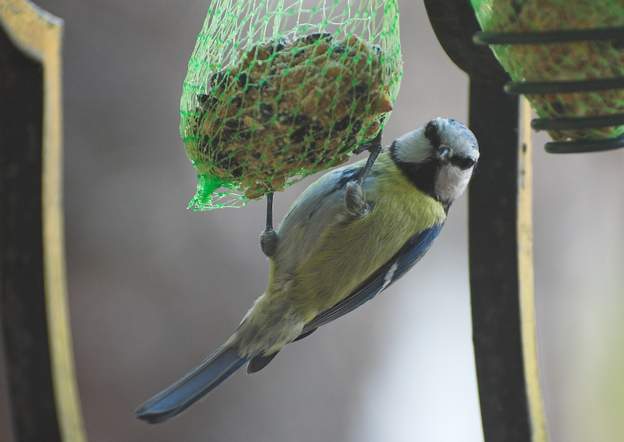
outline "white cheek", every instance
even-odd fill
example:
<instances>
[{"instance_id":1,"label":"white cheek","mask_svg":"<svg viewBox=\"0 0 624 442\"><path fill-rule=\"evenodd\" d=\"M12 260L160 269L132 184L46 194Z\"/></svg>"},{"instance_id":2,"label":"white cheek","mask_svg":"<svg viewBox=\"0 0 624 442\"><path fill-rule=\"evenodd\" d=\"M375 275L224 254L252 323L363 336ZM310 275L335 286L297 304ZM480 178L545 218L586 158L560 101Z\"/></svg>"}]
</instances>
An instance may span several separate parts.
<instances>
[{"instance_id":1,"label":"white cheek","mask_svg":"<svg viewBox=\"0 0 624 442\"><path fill-rule=\"evenodd\" d=\"M421 128L408 133L404 135L396 140L397 146L396 154L398 159L403 162L419 164L430 157L432 148L428 140L423 134L424 130Z\"/></svg>"},{"instance_id":2,"label":"white cheek","mask_svg":"<svg viewBox=\"0 0 624 442\"><path fill-rule=\"evenodd\" d=\"M467 170L462 170L457 167L450 165L441 168L438 174L435 185L435 193L444 201L452 201L459 197L465 190L470 180L472 173L472 168Z\"/></svg>"}]
</instances>

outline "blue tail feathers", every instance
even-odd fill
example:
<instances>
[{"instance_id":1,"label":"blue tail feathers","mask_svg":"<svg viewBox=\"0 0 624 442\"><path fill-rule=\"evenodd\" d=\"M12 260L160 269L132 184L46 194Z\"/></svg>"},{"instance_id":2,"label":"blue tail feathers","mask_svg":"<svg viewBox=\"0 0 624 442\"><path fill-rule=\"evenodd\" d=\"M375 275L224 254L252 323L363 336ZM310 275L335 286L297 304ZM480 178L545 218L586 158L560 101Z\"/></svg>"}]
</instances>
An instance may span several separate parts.
<instances>
[{"instance_id":1,"label":"blue tail feathers","mask_svg":"<svg viewBox=\"0 0 624 442\"><path fill-rule=\"evenodd\" d=\"M171 386L160 392L140 406L136 412L137 417L149 423L159 423L177 415L211 391L247 362L249 358L240 356L234 348L226 347L220 349L205 361Z\"/></svg>"}]
</instances>

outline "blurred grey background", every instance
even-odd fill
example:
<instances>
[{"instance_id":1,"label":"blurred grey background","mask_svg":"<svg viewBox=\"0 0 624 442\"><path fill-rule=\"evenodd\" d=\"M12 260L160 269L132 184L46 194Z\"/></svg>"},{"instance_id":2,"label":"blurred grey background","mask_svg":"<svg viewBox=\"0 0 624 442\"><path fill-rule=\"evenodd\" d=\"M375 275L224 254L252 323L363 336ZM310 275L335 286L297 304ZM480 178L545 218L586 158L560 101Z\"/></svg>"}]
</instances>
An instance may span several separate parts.
<instances>
[{"instance_id":1,"label":"blurred grey background","mask_svg":"<svg viewBox=\"0 0 624 442\"><path fill-rule=\"evenodd\" d=\"M178 137L178 105L186 64L205 15L208 0L105 0L39 0L37 4L65 19L65 197L69 287L78 379L90 442L246 441L265 442L380 441L482 441L472 352L467 274L466 198L454 205L447 227L427 257L414 270L380 298L282 353L268 369L252 377L239 373L182 417L160 426L149 426L133 418L133 410L140 402L181 375L226 338L266 284L267 263L257 245L265 208L258 202L243 208L193 214L184 207L194 191L195 176ZM592 155L548 156L541 150L545 138L536 137L535 180L535 240L538 330L542 382L552 441L609 442L624 439L624 385L619 377L624 369L624 324L624 230L624 151ZM447 58L436 41L421 2L403 0L401 21L405 74L397 106L385 134L385 143L438 115L467 120L467 78ZM278 219L307 184L309 179L276 196Z\"/></svg>"}]
</instances>

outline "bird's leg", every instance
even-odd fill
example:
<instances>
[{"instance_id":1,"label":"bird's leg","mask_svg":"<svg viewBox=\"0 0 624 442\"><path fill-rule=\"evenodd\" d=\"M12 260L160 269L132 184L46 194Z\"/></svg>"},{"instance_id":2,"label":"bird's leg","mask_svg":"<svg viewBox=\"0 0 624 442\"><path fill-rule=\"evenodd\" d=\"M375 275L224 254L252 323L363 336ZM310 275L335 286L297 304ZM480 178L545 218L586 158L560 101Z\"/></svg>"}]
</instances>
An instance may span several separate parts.
<instances>
[{"instance_id":1,"label":"bird's leg","mask_svg":"<svg viewBox=\"0 0 624 442\"><path fill-rule=\"evenodd\" d=\"M356 180L346 183L345 204L348 212L354 216L358 217L362 217L369 213L370 207L366 201L362 187L362 184L372 168L382 148L381 141L382 136L381 131L372 142L368 144L368 148L370 154L365 165L361 170Z\"/></svg>"},{"instance_id":2,"label":"bird's leg","mask_svg":"<svg viewBox=\"0 0 624 442\"><path fill-rule=\"evenodd\" d=\"M368 174L372 168L376 160L382 149L381 139L382 135L381 131L369 145L368 149L370 154L364 167L360 172L357 182L361 185Z\"/></svg>"},{"instance_id":3,"label":"bird's leg","mask_svg":"<svg viewBox=\"0 0 624 442\"><path fill-rule=\"evenodd\" d=\"M266 226L265 230L261 233L260 240L261 249L266 256L270 258L274 255L277 248L278 237L276 233L273 228L273 192L266 194L267 203L266 220Z\"/></svg>"}]
</instances>

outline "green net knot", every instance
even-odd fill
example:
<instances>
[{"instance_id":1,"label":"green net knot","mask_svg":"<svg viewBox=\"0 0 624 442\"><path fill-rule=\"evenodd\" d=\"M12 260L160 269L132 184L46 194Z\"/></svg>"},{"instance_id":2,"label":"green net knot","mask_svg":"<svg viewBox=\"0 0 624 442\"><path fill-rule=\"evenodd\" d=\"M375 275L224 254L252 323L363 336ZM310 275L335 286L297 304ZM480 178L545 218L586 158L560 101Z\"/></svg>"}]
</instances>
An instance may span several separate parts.
<instances>
[{"instance_id":1,"label":"green net knot","mask_svg":"<svg viewBox=\"0 0 624 442\"><path fill-rule=\"evenodd\" d=\"M203 174L197 174L197 186L195 195L189 202L187 208L193 211L204 211L222 208L236 208L244 206L247 200L238 190L235 186L222 179L207 173Z\"/></svg>"}]
</instances>

